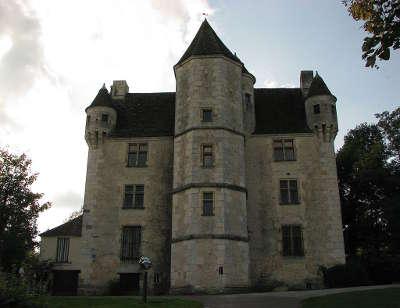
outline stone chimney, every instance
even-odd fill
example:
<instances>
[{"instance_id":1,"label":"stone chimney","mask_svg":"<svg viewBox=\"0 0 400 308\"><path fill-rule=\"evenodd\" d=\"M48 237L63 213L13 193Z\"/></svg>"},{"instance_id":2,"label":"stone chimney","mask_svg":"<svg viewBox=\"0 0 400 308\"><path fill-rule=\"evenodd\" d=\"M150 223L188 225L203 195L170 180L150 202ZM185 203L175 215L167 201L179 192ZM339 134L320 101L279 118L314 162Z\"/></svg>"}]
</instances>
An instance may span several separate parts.
<instances>
[{"instance_id":1,"label":"stone chimney","mask_svg":"<svg viewBox=\"0 0 400 308\"><path fill-rule=\"evenodd\" d=\"M306 97L308 93L309 89L313 79L313 71L308 70L306 71L301 71L300 78L300 87L302 91L304 97Z\"/></svg>"},{"instance_id":2,"label":"stone chimney","mask_svg":"<svg viewBox=\"0 0 400 308\"><path fill-rule=\"evenodd\" d=\"M111 97L114 99L124 99L126 94L129 93L129 87L126 81L127 80L115 80L114 79L113 84L111 87Z\"/></svg>"}]
</instances>

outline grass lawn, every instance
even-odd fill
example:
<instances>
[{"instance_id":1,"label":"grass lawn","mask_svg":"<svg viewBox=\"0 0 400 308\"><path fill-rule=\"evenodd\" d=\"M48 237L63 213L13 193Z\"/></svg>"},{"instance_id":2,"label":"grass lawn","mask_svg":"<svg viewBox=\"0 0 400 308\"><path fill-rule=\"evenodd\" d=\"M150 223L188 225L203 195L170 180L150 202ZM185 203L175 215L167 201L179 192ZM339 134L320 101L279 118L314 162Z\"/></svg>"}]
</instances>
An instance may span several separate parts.
<instances>
[{"instance_id":1,"label":"grass lawn","mask_svg":"<svg viewBox=\"0 0 400 308\"><path fill-rule=\"evenodd\" d=\"M302 302L302 308L342 308L400 308L400 288L386 288L388 289L383 289L360 291L338 294L324 296L307 299Z\"/></svg>"},{"instance_id":2,"label":"grass lawn","mask_svg":"<svg viewBox=\"0 0 400 308\"><path fill-rule=\"evenodd\" d=\"M201 303L193 301L174 298L150 297L148 299L148 303L144 304L141 299L141 297L113 297L109 296L105 297L101 296L82 296L60 297L55 296L46 298L42 302L46 303L47 307L54 308L68 307L77 308L113 308L120 307L143 308L202 308L203 306Z\"/></svg>"}]
</instances>

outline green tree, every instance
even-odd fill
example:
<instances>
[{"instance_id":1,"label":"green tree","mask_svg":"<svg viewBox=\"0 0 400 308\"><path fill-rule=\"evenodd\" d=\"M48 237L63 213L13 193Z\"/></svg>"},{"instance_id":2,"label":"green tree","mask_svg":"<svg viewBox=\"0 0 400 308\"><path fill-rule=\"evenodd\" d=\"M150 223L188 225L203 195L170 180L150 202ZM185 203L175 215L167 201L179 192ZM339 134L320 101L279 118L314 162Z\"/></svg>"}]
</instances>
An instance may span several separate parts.
<instances>
[{"instance_id":1,"label":"green tree","mask_svg":"<svg viewBox=\"0 0 400 308\"><path fill-rule=\"evenodd\" d=\"M370 36L365 37L362 47L362 57L366 62L367 67L377 67L376 62L377 57L382 60L389 60L390 56L390 49L396 50L400 48L400 0L344 0L343 2L349 13L355 20L364 22L363 25L364 30L368 32Z\"/></svg>"},{"instance_id":2,"label":"green tree","mask_svg":"<svg viewBox=\"0 0 400 308\"><path fill-rule=\"evenodd\" d=\"M384 112L375 116L379 119L378 124L371 124L363 123L352 130L346 135L344 144L337 154L337 164L344 230L346 252L347 256L358 256L365 260L367 264L373 264L395 256L400 257L400 176L399 167L400 115L400 108L390 113Z\"/></svg>"},{"instance_id":3,"label":"green tree","mask_svg":"<svg viewBox=\"0 0 400 308\"><path fill-rule=\"evenodd\" d=\"M11 271L13 267L17 267L21 265L27 257L37 245L36 238L38 233L37 226L37 220L39 213L47 209L51 203L40 203L43 194L32 192L32 185L37 178L37 174L31 172L31 160L27 158L25 154L19 156L10 153L6 150L0 148L0 267L6 271Z\"/></svg>"}]
</instances>

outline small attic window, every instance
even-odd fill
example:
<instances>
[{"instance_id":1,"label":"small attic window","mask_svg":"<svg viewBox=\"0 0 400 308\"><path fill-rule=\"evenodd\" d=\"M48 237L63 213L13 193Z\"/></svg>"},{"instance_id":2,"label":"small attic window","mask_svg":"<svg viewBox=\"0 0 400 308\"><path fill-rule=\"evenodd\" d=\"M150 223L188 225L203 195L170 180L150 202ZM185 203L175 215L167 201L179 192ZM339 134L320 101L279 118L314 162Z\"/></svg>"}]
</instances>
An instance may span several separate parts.
<instances>
[{"instance_id":1,"label":"small attic window","mask_svg":"<svg viewBox=\"0 0 400 308\"><path fill-rule=\"evenodd\" d=\"M104 122L108 122L108 114L104 114L104 112L101 116L101 121Z\"/></svg>"},{"instance_id":2,"label":"small attic window","mask_svg":"<svg viewBox=\"0 0 400 308\"><path fill-rule=\"evenodd\" d=\"M314 105L313 108L314 114L320 114L320 105L318 104Z\"/></svg>"}]
</instances>

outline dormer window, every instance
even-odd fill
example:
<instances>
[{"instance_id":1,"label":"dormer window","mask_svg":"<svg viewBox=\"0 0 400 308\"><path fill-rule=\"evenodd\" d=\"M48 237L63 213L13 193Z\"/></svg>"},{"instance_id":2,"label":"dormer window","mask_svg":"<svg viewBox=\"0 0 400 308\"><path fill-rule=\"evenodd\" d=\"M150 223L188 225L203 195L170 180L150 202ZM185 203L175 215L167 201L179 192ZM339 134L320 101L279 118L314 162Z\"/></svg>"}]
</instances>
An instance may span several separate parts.
<instances>
[{"instance_id":1,"label":"dormer window","mask_svg":"<svg viewBox=\"0 0 400 308\"><path fill-rule=\"evenodd\" d=\"M101 116L101 121L107 123L108 121L108 114L104 114L104 112Z\"/></svg>"},{"instance_id":2,"label":"dormer window","mask_svg":"<svg viewBox=\"0 0 400 308\"><path fill-rule=\"evenodd\" d=\"M212 110L213 109L202 109L202 122L211 122L213 121Z\"/></svg>"}]
</instances>

